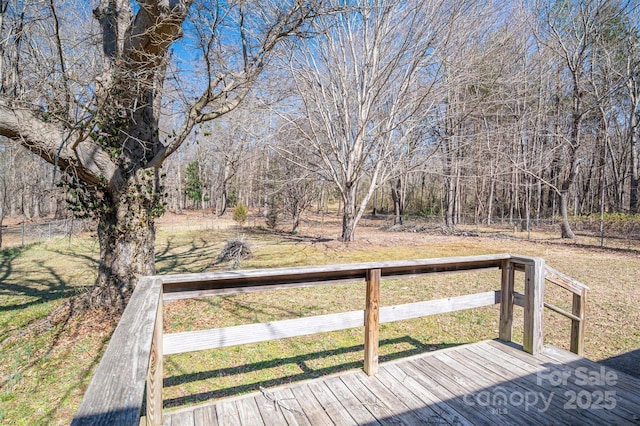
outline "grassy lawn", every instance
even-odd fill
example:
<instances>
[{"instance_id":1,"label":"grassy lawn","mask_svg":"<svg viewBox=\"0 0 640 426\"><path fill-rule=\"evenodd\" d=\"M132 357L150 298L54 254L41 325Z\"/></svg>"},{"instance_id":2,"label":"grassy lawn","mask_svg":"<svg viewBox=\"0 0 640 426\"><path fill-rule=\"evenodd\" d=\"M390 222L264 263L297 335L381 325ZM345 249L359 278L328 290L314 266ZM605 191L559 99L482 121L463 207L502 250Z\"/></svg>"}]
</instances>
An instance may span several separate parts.
<instances>
[{"instance_id":1,"label":"grassy lawn","mask_svg":"<svg viewBox=\"0 0 640 426\"><path fill-rule=\"evenodd\" d=\"M97 243L87 234L0 252L0 424L68 424L118 320L99 312L71 315L57 308L91 284L96 274ZM415 233L389 233L372 226L359 229L354 243L344 244L334 240L338 232L336 223L308 224L299 235L276 234L254 229L242 230L253 249L253 258L242 263L242 269L423 258L508 252L543 257L551 265L590 286L585 356L598 361L640 347L640 278L640 252L632 250L604 250L584 245L570 244L536 234L537 241L525 241L512 238L443 236ZM165 357L164 406L170 408L362 366L363 329L351 330ZM172 332L306 316L360 309L364 306L364 284L357 284L277 291L173 302L165 304L165 330ZM382 325L381 358L386 360L453 345L497 337L498 306ZM237 230L161 230L157 238L157 269L160 274L222 270L229 265L216 263L216 257L226 241L239 235ZM499 271L431 276L422 279L388 280L382 282L382 305L390 305L497 289L499 285ZM547 311L545 315L546 342L567 348L569 335L569 320ZM547 298L555 304L569 307L570 295L548 287ZM515 325L523 322L516 308ZM517 329L513 340L521 339Z\"/></svg>"}]
</instances>

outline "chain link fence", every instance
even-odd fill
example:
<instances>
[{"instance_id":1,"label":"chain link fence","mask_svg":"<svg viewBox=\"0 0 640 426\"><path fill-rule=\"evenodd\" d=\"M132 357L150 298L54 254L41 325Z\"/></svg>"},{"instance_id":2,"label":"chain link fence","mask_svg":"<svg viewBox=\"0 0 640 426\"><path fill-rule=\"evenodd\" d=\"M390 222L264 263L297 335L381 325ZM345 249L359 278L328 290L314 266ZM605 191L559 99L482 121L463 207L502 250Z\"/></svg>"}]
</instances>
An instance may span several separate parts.
<instances>
[{"instance_id":1,"label":"chain link fence","mask_svg":"<svg viewBox=\"0 0 640 426\"><path fill-rule=\"evenodd\" d=\"M16 225L3 225L1 230L2 234L2 248L23 247L29 244L51 239L55 237L68 237L75 234L92 230L94 227L92 222L87 220L71 219L64 219L38 223L28 223L24 222Z\"/></svg>"},{"instance_id":2,"label":"chain link fence","mask_svg":"<svg viewBox=\"0 0 640 426\"><path fill-rule=\"evenodd\" d=\"M458 216L455 228L446 228L444 217L436 216L425 217L419 216L407 216L402 226L393 225L393 215L375 215L367 215L360 221L360 226L371 226L400 231L404 229L415 232L455 234L494 236L533 240L551 240L560 238L560 222L559 218L532 219L528 220L516 218L493 218L489 224L486 218L480 219L473 216ZM601 218L596 216L576 217L570 218L570 225L578 238L576 243L610 248L640 250L640 215L632 216L611 214ZM95 223L89 220L66 219L37 223L23 223L15 225L2 226L2 248L18 247L58 237L68 237L78 233L95 231ZM172 233L195 230L221 230L239 227L231 218L220 218L215 216L190 214L165 216L157 221L157 229ZM313 223L317 226L333 226L339 223L340 217L333 213L322 215L322 221L318 220L318 214L303 216L303 225ZM265 219L260 215L251 215L244 228L265 227Z\"/></svg>"},{"instance_id":3,"label":"chain link fence","mask_svg":"<svg viewBox=\"0 0 640 426\"><path fill-rule=\"evenodd\" d=\"M459 231L481 235L506 237L531 240L549 240L560 239L561 235L560 227L561 219L556 217L550 218L533 218L528 220L519 218L493 217L490 222L485 218L480 218L471 215L457 217L455 227L446 228L444 217L438 216L425 217L417 216L406 217L403 227L421 227L427 232L440 229L440 232L455 234ZM620 249L640 250L640 215L608 214L602 218L598 215L569 217L569 224L577 238L576 243L586 245ZM384 221L390 226L393 222L393 217L387 216Z\"/></svg>"}]
</instances>

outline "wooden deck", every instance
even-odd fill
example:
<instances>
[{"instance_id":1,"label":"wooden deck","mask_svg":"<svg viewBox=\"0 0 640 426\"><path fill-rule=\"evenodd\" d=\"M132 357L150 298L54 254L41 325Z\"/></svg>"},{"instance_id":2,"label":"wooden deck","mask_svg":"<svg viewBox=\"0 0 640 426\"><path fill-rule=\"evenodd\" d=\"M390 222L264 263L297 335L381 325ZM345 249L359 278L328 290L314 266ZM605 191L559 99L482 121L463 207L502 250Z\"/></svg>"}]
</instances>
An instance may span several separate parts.
<instances>
[{"instance_id":1,"label":"wooden deck","mask_svg":"<svg viewBox=\"0 0 640 426\"><path fill-rule=\"evenodd\" d=\"M145 413L144 424L235 424L239 425L310 424L578 424L639 424L638 381L613 372L606 376L596 365L576 356L544 346L544 310L549 309L571 320L570 351L580 356L583 351L587 286L546 265L544 259L511 254L488 255L255 270L142 277L137 285L73 419L72 425L140 425L140 413ZM163 361L165 355L224 347L347 329L362 326L364 330L363 370L284 388L264 390L258 394L172 413L163 411ZM365 309L228 327L166 333L163 327L163 303L174 300L361 282L365 280ZM379 338L380 324L447 313L499 304L498 335L501 342L511 342L514 309L522 308L522 346L519 350L505 343L489 342L436 353L384 366L379 375ZM498 288L478 293L393 305L381 300L381 281L443 273L473 274L491 270L501 270L495 277ZM568 291L572 298L570 311L544 300L546 282ZM583 379L595 375L590 384ZM423 285L420 279L412 285Z\"/></svg>"},{"instance_id":2,"label":"wooden deck","mask_svg":"<svg viewBox=\"0 0 640 426\"><path fill-rule=\"evenodd\" d=\"M486 341L429 353L380 365L379 374L369 377L360 370L329 376L284 387L265 389L258 393L165 413L164 425L376 425L380 424L409 425L429 424L434 425L615 425L640 424L640 380L610 369L566 351L548 345L541 354L533 356L522 351L517 345L498 341Z\"/></svg>"}]
</instances>

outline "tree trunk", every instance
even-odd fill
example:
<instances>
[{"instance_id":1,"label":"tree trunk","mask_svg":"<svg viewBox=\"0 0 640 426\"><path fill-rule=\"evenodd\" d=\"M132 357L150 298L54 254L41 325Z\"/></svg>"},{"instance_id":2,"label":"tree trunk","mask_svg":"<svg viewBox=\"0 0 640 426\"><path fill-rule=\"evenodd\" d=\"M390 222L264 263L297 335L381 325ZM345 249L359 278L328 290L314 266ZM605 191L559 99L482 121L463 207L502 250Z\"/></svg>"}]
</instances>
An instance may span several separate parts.
<instances>
[{"instance_id":1,"label":"tree trunk","mask_svg":"<svg viewBox=\"0 0 640 426\"><path fill-rule=\"evenodd\" d=\"M100 247L100 262L96 284L90 296L92 306L107 309L124 309L133 290L138 277L155 274L155 228L154 221L145 210L142 203L130 202L124 202L119 208L103 214L99 217L98 236Z\"/></svg>"},{"instance_id":2,"label":"tree trunk","mask_svg":"<svg viewBox=\"0 0 640 426\"><path fill-rule=\"evenodd\" d=\"M357 193L356 189L356 185L351 185L342 198L343 202L342 231L341 240L345 242L355 241L356 213L356 197Z\"/></svg>"},{"instance_id":3,"label":"tree trunk","mask_svg":"<svg viewBox=\"0 0 640 426\"><path fill-rule=\"evenodd\" d=\"M402 201L402 183L400 177L396 181L391 183L391 195L393 200L394 206L394 225L402 225L403 221L404 207Z\"/></svg>"},{"instance_id":4,"label":"tree trunk","mask_svg":"<svg viewBox=\"0 0 640 426\"><path fill-rule=\"evenodd\" d=\"M640 175L639 164L639 156L638 152L640 148L638 141L637 129L632 129L631 142L631 169L630 192L630 213L633 214L640 212L639 205L639 184L640 180L639 173Z\"/></svg>"},{"instance_id":5,"label":"tree trunk","mask_svg":"<svg viewBox=\"0 0 640 426\"><path fill-rule=\"evenodd\" d=\"M227 207L227 199L228 201L227 195L227 191L226 186L223 186L222 191L221 189L220 206L218 216L222 216L226 213Z\"/></svg>"},{"instance_id":6,"label":"tree trunk","mask_svg":"<svg viewBox=\"0 0 640 426\"><path fill-rule=\"evenodd\" d=\"M292 234L296 234L300 223L300 213L296 207L296 209L292 216L292 228L291 232Z\"/></svg>"},{"instance_id":7,"label":"tree trunk","mask_svg":"<svg viewBox=\"0 0 640 426\"><path fill-rule=\"evenodd\" d=\"M640 126L639 120L640 110L640 87L632 64L636 61L632 61L630 57L627 62L627 81L626 83L629 95L630 105L629 128L629 137L631 161L630 186L629 211L632 215L639 212L639 182L640 178L639 161L639 153L640 145L638 141Z\"/></svg>"},{"instance_id":8,"label":"tree trunk","mask_svg":"<svg viewBox=\"0 0 640 426\"><path fill-rule=\"evenodd\" d=\"M5 210L4 205L1 205L0 208L0 249L2 249L3 245L3 223L5 215ZM2 196L6 199L6 193L3 192ZM4 181L2 181L2 184L4 184Z\"/></svg>"},{"instance_id":9,"label":"tree trunk","mask_svg":"<svg viewBox=\"0 0 640 426\"><path fill-rule=\"evenodd\" d=\"M561 229L561 237L564 238L575 239L576 237L571 228L569 223L568 216L568 208L569 190L562 190L560 194L560 209L561 221L560 225Z\"/></svg>"}]
</instances>

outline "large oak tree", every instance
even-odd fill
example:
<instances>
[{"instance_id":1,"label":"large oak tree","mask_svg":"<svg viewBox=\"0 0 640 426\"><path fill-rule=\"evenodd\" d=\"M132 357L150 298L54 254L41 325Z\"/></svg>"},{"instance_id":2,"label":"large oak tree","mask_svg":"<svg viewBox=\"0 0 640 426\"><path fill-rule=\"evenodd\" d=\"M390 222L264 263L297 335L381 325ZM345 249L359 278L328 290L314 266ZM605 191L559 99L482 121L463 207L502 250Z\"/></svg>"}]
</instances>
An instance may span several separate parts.
<instances>
[{"instance_id":1,"label":"large oak tree","mask_svg":"<svg viewBox=\"0 0 640 426\"><path fill-rule=\"evenodd\" d=\"M2 2L2 47L4 56L0 110L0 135L15 141L60 169L71 199L79 213L93 216L97 220L100 249L99 272L95 289L91 294L92 304L104 307L122 307L134 286L137 277L154 273L154 220L163 210L159 171L164 161L188 139L194 126L217 118L236 108L247 95L283 39L298 36L317 11L313 1L298 0L278 1L152 0L49 1L28 3L8 0Z\"/></svg>"}]
</instances>

